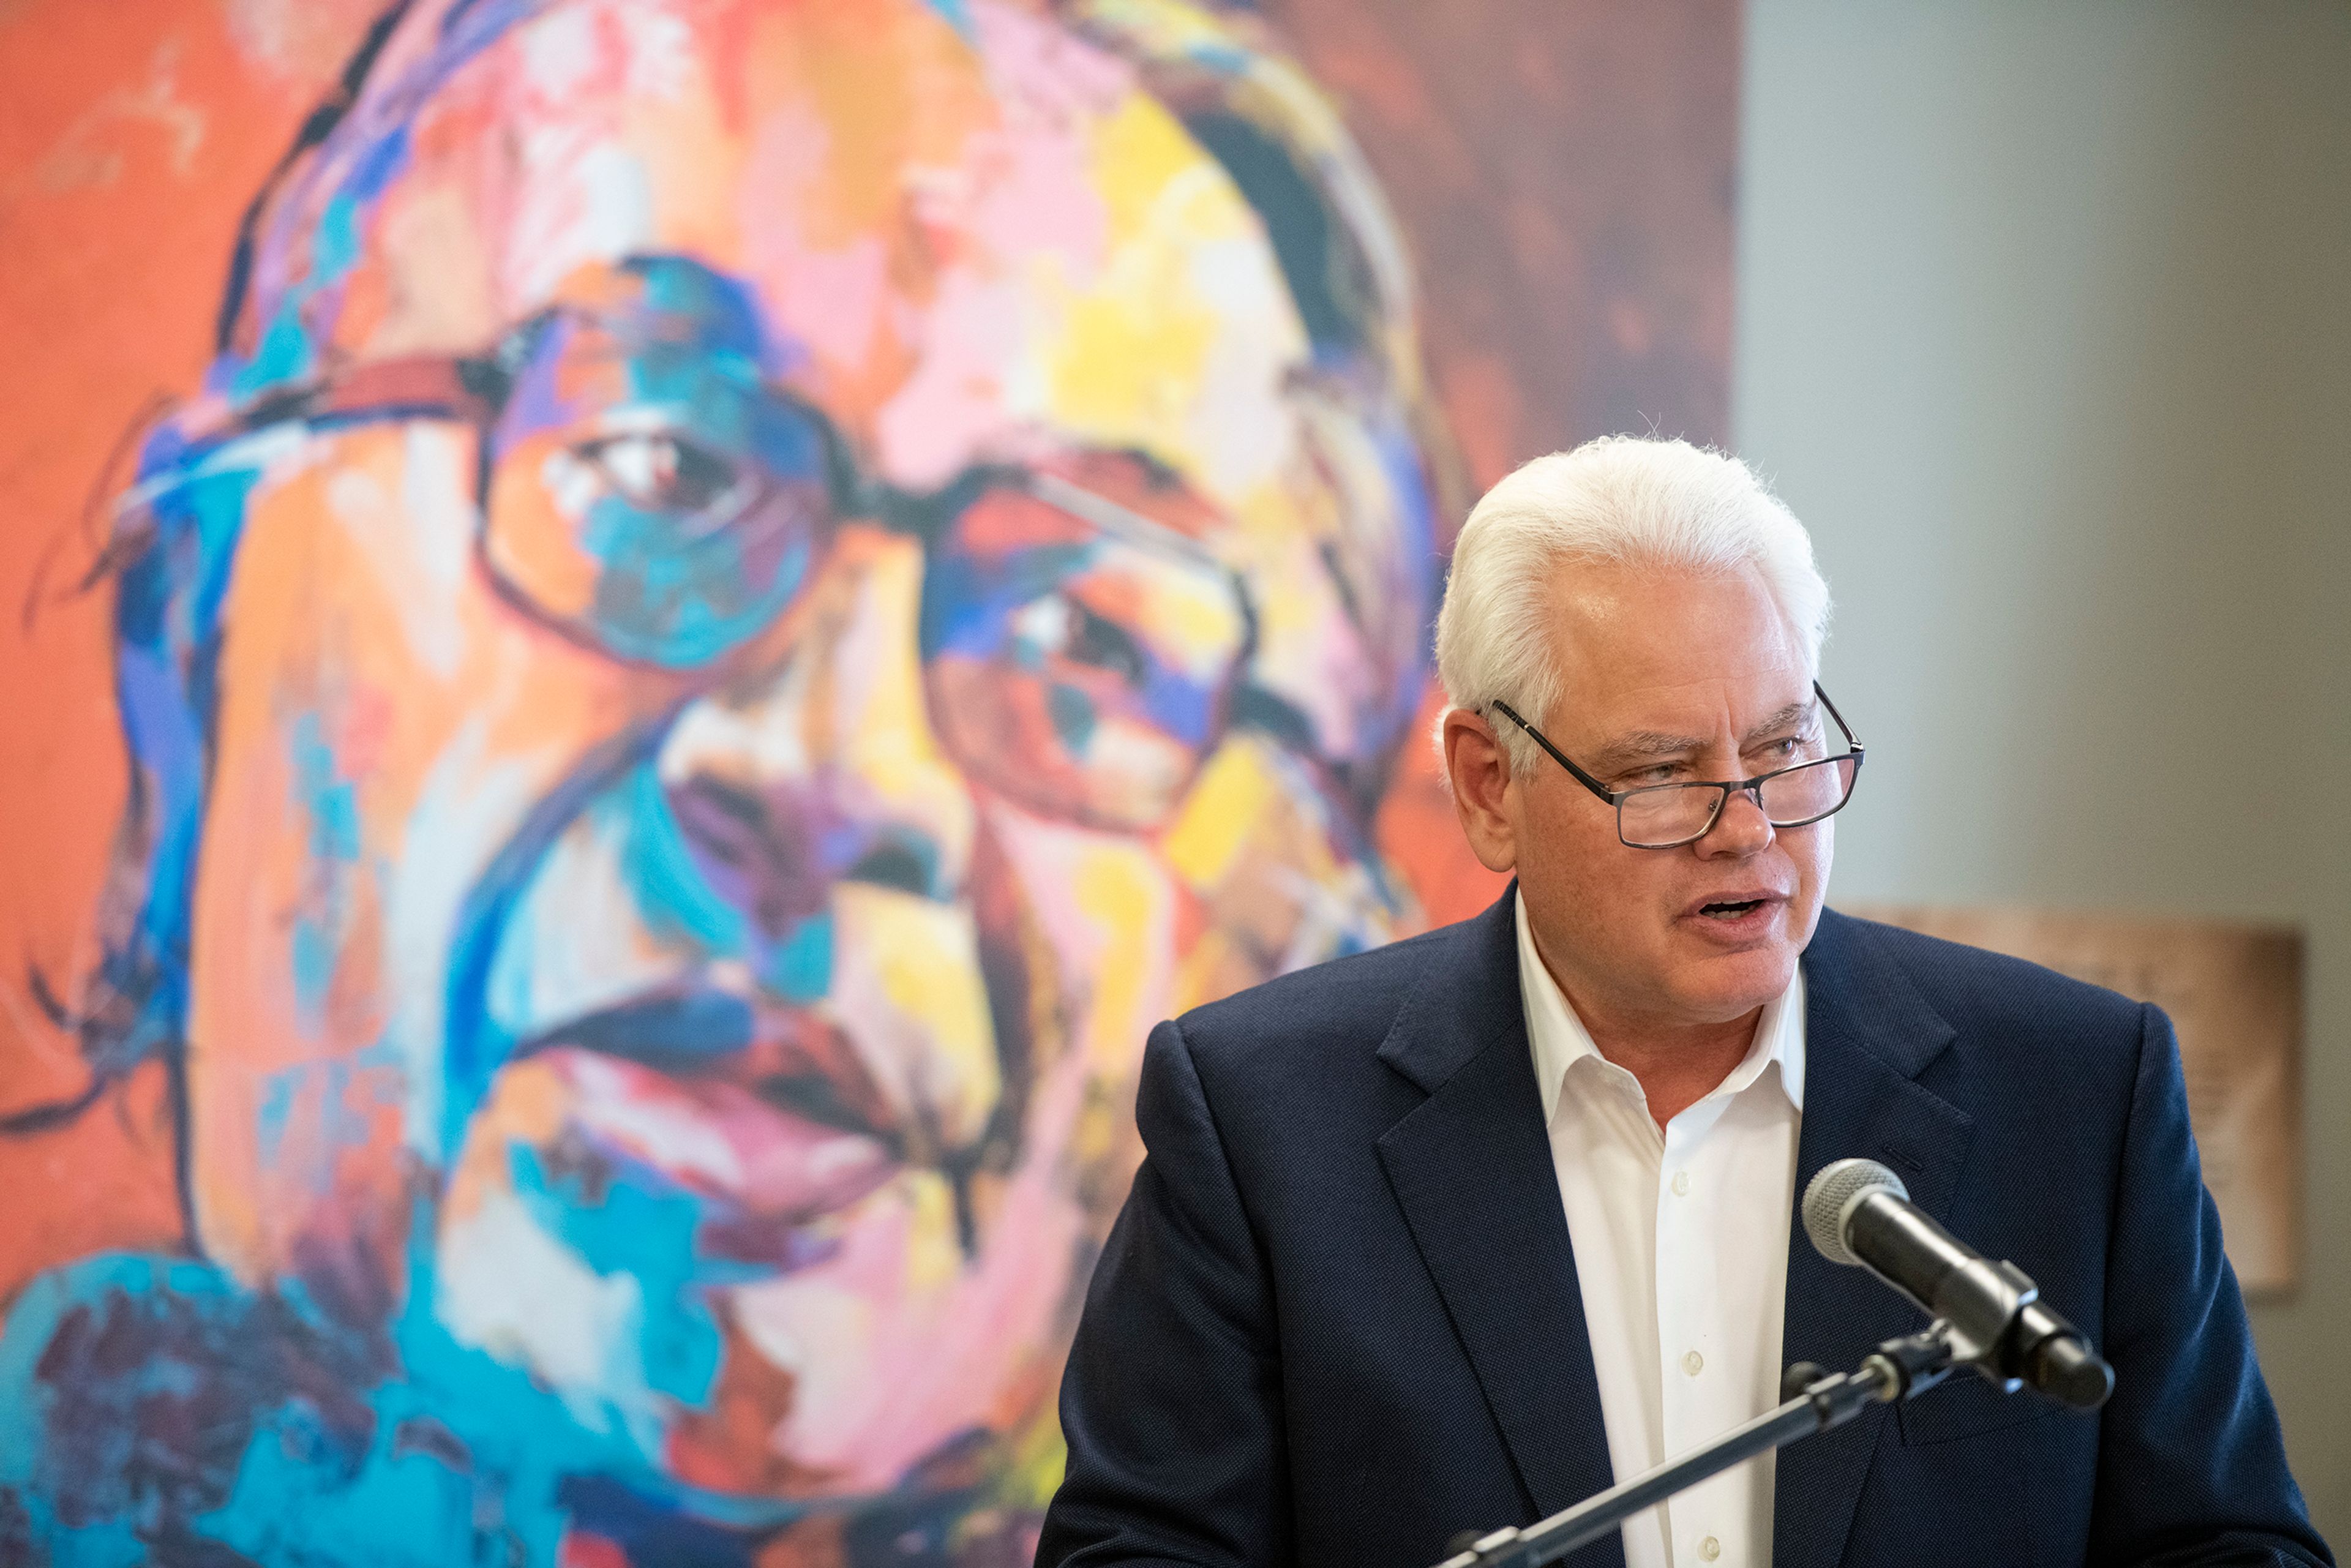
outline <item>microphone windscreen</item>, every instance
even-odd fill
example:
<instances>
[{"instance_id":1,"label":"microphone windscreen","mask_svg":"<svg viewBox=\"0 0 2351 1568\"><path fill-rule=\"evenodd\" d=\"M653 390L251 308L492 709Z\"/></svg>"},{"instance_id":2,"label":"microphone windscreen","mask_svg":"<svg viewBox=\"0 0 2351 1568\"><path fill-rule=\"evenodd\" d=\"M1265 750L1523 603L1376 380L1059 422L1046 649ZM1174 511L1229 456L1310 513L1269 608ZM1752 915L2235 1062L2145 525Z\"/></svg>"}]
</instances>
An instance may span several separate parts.
<instances>
[{"instance_id":1,"label":"microphone windscreen","mask_svg":"<svg viewBox=\"0 0 2351 1568\"><path fill-rule=\"evenodd\" d=\"M1818 1172L1807 1187L1801 1206L1804 1227L1816 1249L1830 1261L1845 1266L1861 1266L1862 1260L1845 1245L1844 1222L1854 1202L1871 1192L1884 1191L1907 1201L1907 1187L1894 1172L1881 1164L1863 1158L1847 1158L1834 1162Z\"/></svg>"}]
</instances>

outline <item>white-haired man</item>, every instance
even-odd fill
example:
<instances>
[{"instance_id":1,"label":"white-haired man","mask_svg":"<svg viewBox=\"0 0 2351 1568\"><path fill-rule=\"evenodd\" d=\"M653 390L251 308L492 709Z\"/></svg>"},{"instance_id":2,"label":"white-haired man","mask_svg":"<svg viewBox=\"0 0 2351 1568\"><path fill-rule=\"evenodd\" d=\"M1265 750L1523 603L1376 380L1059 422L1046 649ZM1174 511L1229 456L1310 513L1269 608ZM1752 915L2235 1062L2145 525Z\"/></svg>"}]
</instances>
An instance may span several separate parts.
<instances>
[{"instance_id":1,"label":"white-haired man","mask_svg":"<svg viewBox=\"0 0 2351 1568\"><path fill-rule=\"evenodd\" d=\"M1526 1524L1712 1437L1777 1403L1783 1362L1851 1367L1877 1343L1919 1327L1917 1312L1863 1272L1827 1264L1792 1225L1793 1193L1831 1160L1859 1155L1897 1168L1916 1202L1989 1254L2013 1259L2114 1362L2115 1395L2094 1416L1966 1380L1694 1487L1568 1559L1574 1565L2333 1563L2296 1491L2195 1158L2175 1041L2161 1013L2028 966L1824 912L1834 813L1851 797L1864 752L1816 680L1829 601L1802 527L1737 460L1676 443L1617 438L1528 464L1483 498L1458 538L1437 647L1449 703L1438 736L1465 834L1483 864L1516 874L1512 892L1478 919L1278 981L1161 1026L1150 1040L1137 1112L1149 1154L1096 1273L1061 1396L1070 1468L1040 1542L1040 1563L1435 1563L1458 1531Z\"/></svg>"}]
</instances>

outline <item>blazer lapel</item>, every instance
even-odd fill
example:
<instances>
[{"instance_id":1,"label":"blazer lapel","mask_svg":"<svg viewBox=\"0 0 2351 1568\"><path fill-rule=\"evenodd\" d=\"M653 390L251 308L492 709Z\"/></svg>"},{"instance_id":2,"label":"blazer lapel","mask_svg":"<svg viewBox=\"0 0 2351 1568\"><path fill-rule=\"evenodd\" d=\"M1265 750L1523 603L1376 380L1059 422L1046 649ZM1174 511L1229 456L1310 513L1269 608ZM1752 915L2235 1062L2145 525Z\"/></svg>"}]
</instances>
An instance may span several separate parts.
<instances>
[{"instance_id":1,"label":"blazer lapel","mask_svg":"<svg viewBox=\"0 0 2351 1568\"><path fill-rule=\"evenodd\" d=\"M1783 1322L1783 1364L1810 1360L1834 1372L1850 1371L1878 1342L1923 1327L1923 1314L1865 1270L1831 1264L1813 1247L1801 1224L1801 1196L1817 1171L1837 1159L1856 1155L1878 1160L1899 1173L1914 1203L1946 1220L1972 1134L1973 1119L1918 1084L1915 1079L1955 1035L1876 941L1870 925L1825 911L1802 962L1807 984L1805 1083ZM1782 1452L1777 1461L1772 1561L1782 1568L1830 1568L1841 1560L1872 1455L1887 1425L1879 1408L1831 1433L1801 1440Z\"/></svg>"},{"instance_id":2,"label":"blazer lapel","mask_svg":"<svg viewBox=\"0 0 2351 1568\"><path fill-rule=\"evenodd\" d=\"M1500 902L1461 930L1451 979L1428 989L1401 1015L1379 1054L1429 1095L1377 1140L1388 1181L1470 1361L1537 1519L1607 1488L1614 1480L1576 1272L1524 1025L1518 978L1513 885ZM1574 1568L1622 1567L1621 1541L1613 1534L1568 1558Z\"/></svg>"}]
</instances>

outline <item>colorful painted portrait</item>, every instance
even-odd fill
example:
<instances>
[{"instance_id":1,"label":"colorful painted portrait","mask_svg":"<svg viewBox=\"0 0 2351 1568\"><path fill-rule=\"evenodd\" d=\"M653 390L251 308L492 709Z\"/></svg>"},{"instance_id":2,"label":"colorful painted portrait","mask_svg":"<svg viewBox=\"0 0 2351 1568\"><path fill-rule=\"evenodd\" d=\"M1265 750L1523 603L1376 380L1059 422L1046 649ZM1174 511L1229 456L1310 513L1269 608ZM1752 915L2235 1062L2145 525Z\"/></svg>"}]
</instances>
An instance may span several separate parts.
<instances>
[{"instance_id":1,"label":"colorful painted portrait","mask_svg":"<svg viewBox=\"0 0 2351 1568\"><path fill-rule=\"evenodd\" d=\"M230 6L221 48L313 27L308 102L202 254L147 254L144 268L209 280L196 372L116 422L72 527L24 522L12 685L82 681L62 744L113 747L115 775L27 768L7 784L19 869L104 824L94 875L11 878L13 1084L0 1126L19 1224L0 1286L0 1561L68 1563L985 1564L1027 1561L1061 1462L1052 1394L1091 1265L1136 1162L1132 1083L1152 1023L1240 987L1406 934L1491 892L1453 843L1420 736L1444 545L1471 483L1582 433L1523 360L1476 349L1479 301L1541 313L1544 234L1570 232L1535 169L1497 185L1516 259L1448 292L1391 189L1430 214L1463 193L1405 148L1431 72L1402 6L1344 16L1164 0L413 0L379 12ZM104 116L5 152L15 225L238 113L233 69L193 98L175 54L147 113L169 144L124 152ZM1716 432L1723 320L1668 319L1646 277L1610 329ZM1672 277L1727 283L1727 243ZM81 329L34 322L22 329L62 358ZM1560 265L1562 289L1608 277L1590 257ZM1715 70L1736 35L1684 49ZM1590 58L1566 32L1530 56Z\"/></svg>"}]
</instances>

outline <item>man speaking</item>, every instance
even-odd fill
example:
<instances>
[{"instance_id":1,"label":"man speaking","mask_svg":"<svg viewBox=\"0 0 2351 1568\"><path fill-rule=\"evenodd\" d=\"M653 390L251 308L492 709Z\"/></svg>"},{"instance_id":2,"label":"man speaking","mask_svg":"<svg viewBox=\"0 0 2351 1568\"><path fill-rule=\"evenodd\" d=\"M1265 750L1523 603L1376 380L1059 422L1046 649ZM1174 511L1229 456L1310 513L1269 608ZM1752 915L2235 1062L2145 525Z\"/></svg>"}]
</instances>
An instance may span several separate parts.
<instances>
[{"instance_id":1,"label":"man speaking","mask_svg":"<svg viewBox=\"0 0 2351 1568\"><path fill-rule=\"evenodd\" d=\"M1478 859L1517 883L1479 918L1290 977L1161 1025L1150 1040L1136 1111L1148 1154L1096 1272L1061 1396L1069 1471L1043 1527L1040 1564L1431 1564L1459 1531L1526 1524L1704 1443L1775 1405L1785 1363L1846 1368L1920 1316L1876 1279L1824 1261L1792 1220L1793 1194L1826 1164L1860 1155L1893 1168L1917 1204L1987 1256L2012 1260L2114 1364L2113 1397L2087 1415L1968 1377L1693 1487L1568 1559L1580 1565L2332 1563L2294 1484L2193 1145L2176 1042L2161 1012L2031 966L1824 912L1834 813L1852 797L1865 753L1815 677L1829 602L1803 529L1739 461L1681 444L1613 438L1528 464L1486 495L1459 534L1437 642L1448 704L1439 738L1461 825Z\"/></svg>"}]
</instances>

